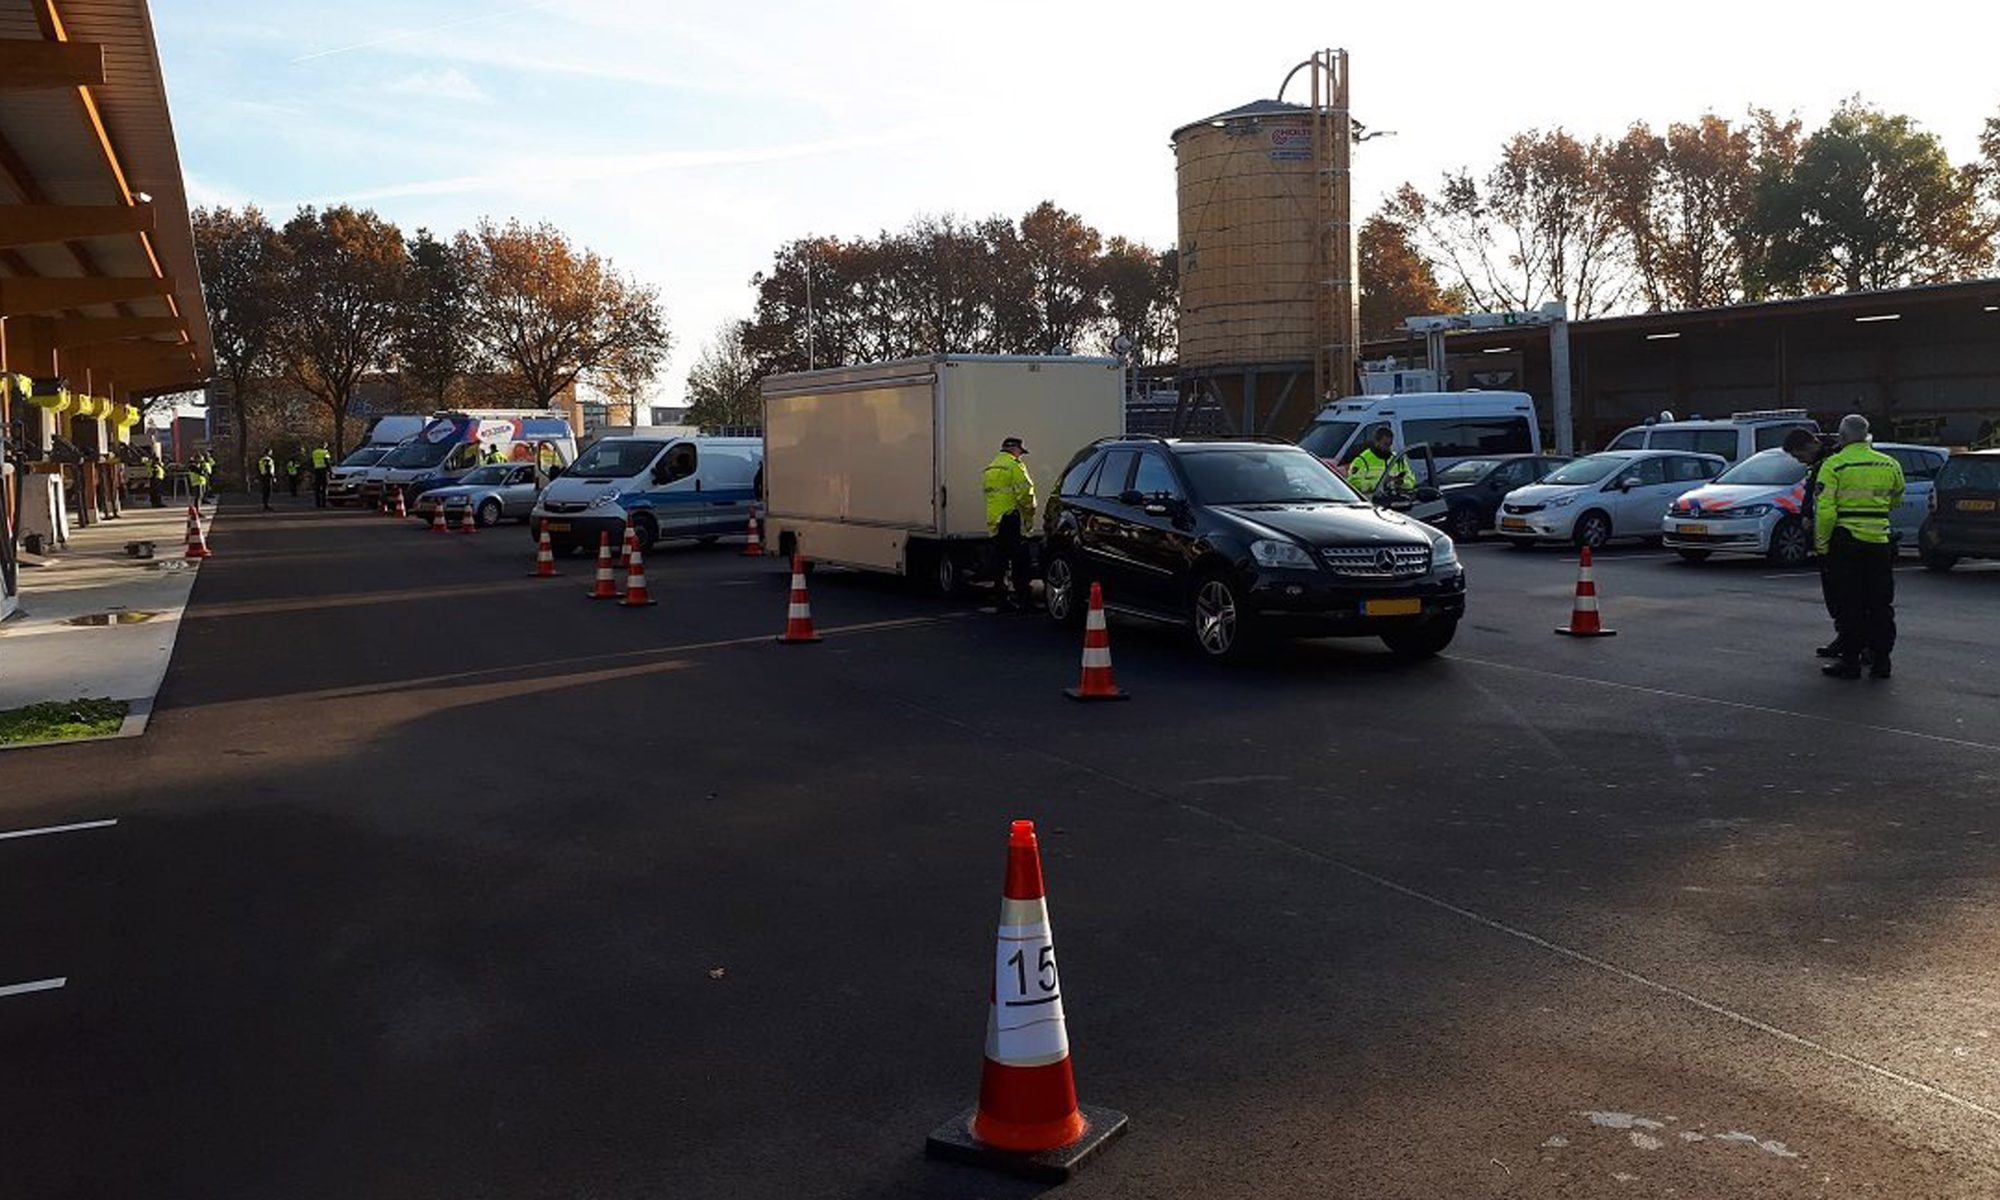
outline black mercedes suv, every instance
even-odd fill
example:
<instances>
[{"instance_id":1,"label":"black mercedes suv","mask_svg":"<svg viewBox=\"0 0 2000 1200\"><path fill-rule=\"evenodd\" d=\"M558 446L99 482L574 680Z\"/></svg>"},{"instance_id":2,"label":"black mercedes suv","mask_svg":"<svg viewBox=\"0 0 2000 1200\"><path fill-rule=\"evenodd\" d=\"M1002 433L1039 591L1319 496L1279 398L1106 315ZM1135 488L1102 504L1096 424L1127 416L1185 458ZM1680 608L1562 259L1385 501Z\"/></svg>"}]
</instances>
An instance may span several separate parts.
<instances>
[{"instance_id":1,"label":"black mercedes suv","mask_svg":"<svg viewBox=\"0 0 2000 1200\"><path fill-rule=\"evenodd\" d=\"M1449 644L1464 610L1464 574L1451 539L1440 531L1366 501L1315 456L1289 443L1270 439L1119 437L1100 439L1072 459L1044 510L1044 576L1048 611L1058 622L1081 623L1091 582L1101 582L1108 610L1187 625L1203 653L1218 658L1238 657L1270 636L1378 636L1399 656L1431 656Z\"/></svg>"}]
</instances>

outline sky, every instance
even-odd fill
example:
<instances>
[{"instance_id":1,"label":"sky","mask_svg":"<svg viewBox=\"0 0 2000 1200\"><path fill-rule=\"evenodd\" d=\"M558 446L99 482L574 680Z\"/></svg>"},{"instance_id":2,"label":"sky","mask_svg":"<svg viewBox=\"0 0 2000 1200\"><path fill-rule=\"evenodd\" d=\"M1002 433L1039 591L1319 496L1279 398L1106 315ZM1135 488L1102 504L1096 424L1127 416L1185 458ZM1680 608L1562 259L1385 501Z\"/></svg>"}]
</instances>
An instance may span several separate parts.
<instances>
[{"instance_id":1,"label":"sky","mask_svg":"<svg viewBox=\"0 0 2000 1200\"><path fill-rule=\"evenodd\" d=\"M1356 119L1396 135L1367 142L1356 158L1357 220L1406 179L1428 186L1445 170L1487 164L1512 132L1561 126L1585 137L1761 105L1815 124L1850 94L1919 119L1959 162L1972 158L1981 121L2000 113L1999 8L1911 1L1895 5L1686 2L1670 7L1556 2L1518 6L1117 3L841 2L664 3L654 0L155 0L153 14L191 202L259 205L279 222L301 203L371 206L405 229L459 230L485 217L552 222L660 291L676 345L653 402L676 403L702 343L753 307L751 280L783 242L803 235L867 236L926 214L1017 215L1050 198L1102 230L1166 247L1175 241L1173 129L1276 91L1288 68L1325 45L1350 51Z\"/></svg>"}]
</instances>

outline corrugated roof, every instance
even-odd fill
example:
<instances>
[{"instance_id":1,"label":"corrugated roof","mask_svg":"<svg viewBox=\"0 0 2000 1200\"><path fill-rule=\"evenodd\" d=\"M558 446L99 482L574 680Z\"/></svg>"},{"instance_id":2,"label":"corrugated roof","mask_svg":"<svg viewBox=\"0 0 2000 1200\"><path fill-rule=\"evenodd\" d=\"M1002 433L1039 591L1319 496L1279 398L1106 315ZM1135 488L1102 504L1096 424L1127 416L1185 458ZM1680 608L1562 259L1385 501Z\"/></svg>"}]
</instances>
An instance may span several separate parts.
<instances>
[{"instance_id":1,"label":"corrugated roof","mask_svg":"<svg viewBox=\"0 0 2000 1200\"><path fill-rule=\"evenodd\" d=\"M1243 121L1266 117L1301 117L1309 115L1311 111L1309 106L1273 100L1256 100L1232 109L1184 125L1176 129L1173 134L1176 139L1185 131L1197 126Z\"/></svg>"},{"instance_id":2,"label":"corrugated roof","mask_svg":"<svg viewBox=\"0 0 2000 1200\"><path fill-rule=\"evenodd\" d=\"M0 0L0 39L53 40L58 26L64 39L103 46L105 82L88 88L0 93L0 137L13 152L15 173L23 176L18 192L0 183L5 202L93 205L124 204L141 192L151 197L155 220L154 232L82 238L72 243L29 246L16 251L6 273L61 277L87 276L138 277L155 274L154 264L175 282L171 308L166 298L146 298L119 306L99 305L77 310L88 316L169 316L177 309L204 371L213 371L212 339L193 242L186 195L157 48L145 0ZM107 158L89 115L94 105L117 165Z\"/></svg>"}]
</instances>

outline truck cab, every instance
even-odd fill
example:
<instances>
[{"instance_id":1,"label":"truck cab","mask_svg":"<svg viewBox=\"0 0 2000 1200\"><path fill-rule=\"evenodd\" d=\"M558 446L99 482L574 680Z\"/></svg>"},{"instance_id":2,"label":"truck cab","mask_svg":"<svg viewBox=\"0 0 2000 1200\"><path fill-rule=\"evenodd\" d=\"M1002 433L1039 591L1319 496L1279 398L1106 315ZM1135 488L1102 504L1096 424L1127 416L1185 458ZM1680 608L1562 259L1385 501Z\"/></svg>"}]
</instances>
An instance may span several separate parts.
<instances>
[{"instance_id":1,"label":"truck cab","mask_svg":"<svg viewBox=\"0 0 2000 1200\"><path fill-rule=\"evenodd\" d=\"M665 539L691 538L706 542L742 532L757 498L763 460L763 444L758 438L689 436L641 430L632 434L604 437L589 447L543 491L528 520L529 530L537 535L546 527L553 550L564 552L595 546L601 533L620 541L628 520L643 548Z\"/></svg>"}]
</instances>

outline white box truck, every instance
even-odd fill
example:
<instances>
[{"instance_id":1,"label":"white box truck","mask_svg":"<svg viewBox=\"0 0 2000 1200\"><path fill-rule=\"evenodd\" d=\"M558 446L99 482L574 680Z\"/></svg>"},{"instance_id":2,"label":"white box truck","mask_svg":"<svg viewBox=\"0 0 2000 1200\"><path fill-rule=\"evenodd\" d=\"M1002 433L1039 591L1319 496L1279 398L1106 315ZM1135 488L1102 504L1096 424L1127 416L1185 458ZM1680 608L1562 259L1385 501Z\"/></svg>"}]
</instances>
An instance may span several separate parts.
<instances>
[{"instance_id":1,"label":"white box truck","mask_svg":"<svg viewBox=\"0 0 2000 1200\"><path fill-rule=\"evenodd\" d=\"M1124 383L1122 363L1111 358L944 355L773 376L762 382L766 544L819 562L927 578L948 595L981 571L989 536L984 513L983 472L1007 436L1023 438L1038 497L1047 498L1073 452L1097 439L1123 432Z\"/></svg>"}]
</instances>

